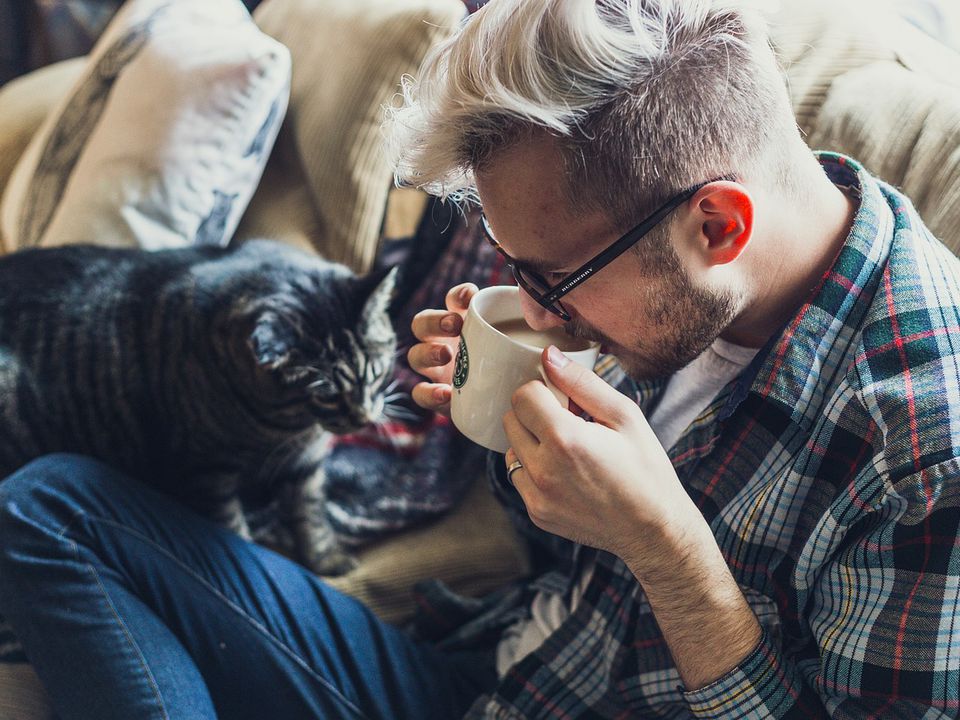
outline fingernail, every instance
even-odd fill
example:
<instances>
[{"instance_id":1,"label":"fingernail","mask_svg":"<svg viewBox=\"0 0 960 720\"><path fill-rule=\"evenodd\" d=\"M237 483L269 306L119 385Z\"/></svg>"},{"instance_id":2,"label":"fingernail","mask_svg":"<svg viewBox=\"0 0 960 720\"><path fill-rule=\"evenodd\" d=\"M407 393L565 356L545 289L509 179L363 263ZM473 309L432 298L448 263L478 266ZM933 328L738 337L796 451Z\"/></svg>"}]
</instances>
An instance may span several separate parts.
<instances>
[{"instance_id":1,"label":"fingernail","mask_svg":"<svg viewBox=\"0 0 960 720\"><path fill-rule=\"evenodd\" d=\"M470 297L470 287L464 287L459 293L459 299L463 305L467 305L469 301Z\"/></svg>"},{"instance_id":2,"label":"fingernail","mask_svg":"<svg viewBox=\"0 0 960 720\"><path fill-rule=\"evenodd\" d=\"M556 346L550 345L547 352L549 362L557 368L562 368L569 364L570 360L567 356L565 356Z\"/></svg>"},{"instance_id":3,"label":"fingernail","mask_svg":"<svg viewBox=\"0 0 960 720\"><path fill-rule=\"evenodd\" d=\"M456 323L456 319L453 315L449 315L441 319L440 326L443 331L452 333L455 332L457 328Z\"/></svg>"},{"instance_id":4,"label":"fingernail","mask_svg":"<svg viewBox=\"0 0 960 720\"><path fill-rule=\"evenodd\" d=\"M445 388L437 388L434 392L435 400L439 403L444 403L450 400L450 390Z\"/></svg>"}]
</instances>

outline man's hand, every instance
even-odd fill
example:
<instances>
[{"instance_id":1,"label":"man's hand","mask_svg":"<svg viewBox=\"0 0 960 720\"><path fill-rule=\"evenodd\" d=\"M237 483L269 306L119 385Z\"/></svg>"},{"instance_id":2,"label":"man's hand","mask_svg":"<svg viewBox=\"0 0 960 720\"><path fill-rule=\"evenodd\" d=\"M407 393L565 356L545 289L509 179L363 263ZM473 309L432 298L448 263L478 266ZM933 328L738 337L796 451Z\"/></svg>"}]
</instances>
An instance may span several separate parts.
<instances>
[{"instance_id":1,"label":"man's hand","mask_svg":"<svg viewBox=\"0 0 960 720\"><path fill-rule=\"evenodd\" d=\"M513 395L513 409L504 418L505 431L512 446L505 459L508 465L518 458L524 465L511 476L533 522L546 531L611 552L624 560L642 586L687 689L697 689L717 680L739 664L758 645L761 628L735 581L706 522L682 486L666 454L638 407L587 369L569 361L555 348L548 348L541 357L548 380L594 418L590 423L567 411L540 381L525 384Z\"/></svg>"},{"instance_id":2,"label":"man's hand","mask_svg":"<svg viewBox=\"0 0 960 720\"><path fill-rule=\"evenodd\" d=\"M534 523L545 530L580 543L607 550L621 557L637 552L641 536L651 540L650 529L674 525L692 511L700 516L682 487L665 452L638 407L588 369L571 362L554 347L544 351L542 362L549 380L594 419L591 423L565 410L541 381L527 383L513 394L513 409L502 419L511 447L506 459L508 464L519 457L524 467L511 475Z\"/></svg>"},{"instance_id":3,"label":"man's hand","mask_svg":"<svg viewBox=\"0 0 960 720\"><path fill-rule=\"evenodd\" d=\"M411 322L411 328L414 335L420 342L409 349L407 356L409 365L416 372L426 377L429 382L418 383L412 390L412 398L421 407L435 411L449 417L453 368L458 340L462 327L464 315L471 299L478 291L478 287L470 282L450 288L445 299L447 310L425 310L418 313Z\"/></svg>"}]
</instances>

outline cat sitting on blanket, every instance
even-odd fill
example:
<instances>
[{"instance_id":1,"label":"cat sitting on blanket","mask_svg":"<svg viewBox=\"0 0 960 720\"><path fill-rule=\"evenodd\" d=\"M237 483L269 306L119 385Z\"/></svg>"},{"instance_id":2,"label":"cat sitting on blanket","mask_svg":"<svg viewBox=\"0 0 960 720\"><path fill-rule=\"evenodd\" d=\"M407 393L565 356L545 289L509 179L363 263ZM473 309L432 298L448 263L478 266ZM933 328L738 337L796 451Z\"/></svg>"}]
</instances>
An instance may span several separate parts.
<instances>
[{"instance_id":1,"label":"cat sitting on blanket","mask_svg":"<svg viewBox=\"0 0 960 720\"><path fill-rule=\"evenodd\" d=\"M35 457L54 452L74 452L96 457L173 496L199 512L249 538L243 503L276 501L281 524L294 541L296 558L316 573L333 576L349 570L353 562L338 545L326 519L323 468L332 433L350 433L383 414L395 357L396 338L387 313L396 271L357 278L347 268L271 241L252 241L230 249L199 247L152 252L85 246L20 251L0 259L0 480Z\"/></svg>"}]
</instances>

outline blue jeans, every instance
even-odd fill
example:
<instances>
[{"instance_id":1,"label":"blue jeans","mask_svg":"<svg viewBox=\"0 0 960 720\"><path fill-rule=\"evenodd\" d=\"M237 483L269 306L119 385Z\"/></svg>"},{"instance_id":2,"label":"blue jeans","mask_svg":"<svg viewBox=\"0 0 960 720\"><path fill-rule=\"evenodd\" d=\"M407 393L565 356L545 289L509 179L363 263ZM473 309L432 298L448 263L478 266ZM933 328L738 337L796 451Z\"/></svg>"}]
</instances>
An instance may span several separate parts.
<instances>
[{"instance_id":1,"label":"blue jeans","mask_svg":"<svg viewBox=\"0 0 960 720\"><path fill-rule=\"evenodd\" d=\"M178 718L201 719L400 718L448 720L462 716L473 700L495 683L492 657L444 653L379 620L367 607L332 588L293 562L203 520L169 499L92 459L62 454L39 458L0 483L0 612L8 618L62 718Z\"/></svg>"}]
</instances>

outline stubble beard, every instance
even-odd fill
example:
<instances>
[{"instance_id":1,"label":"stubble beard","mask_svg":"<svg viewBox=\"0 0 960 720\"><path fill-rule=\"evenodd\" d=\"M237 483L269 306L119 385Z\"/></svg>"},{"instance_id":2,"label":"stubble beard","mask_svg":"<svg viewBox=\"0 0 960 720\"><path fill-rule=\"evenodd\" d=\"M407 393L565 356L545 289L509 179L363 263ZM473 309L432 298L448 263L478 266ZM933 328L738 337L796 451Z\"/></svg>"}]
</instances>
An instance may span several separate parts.
<instances>
[{"instance_id":1,"label":"stubble beard","mask_svg":"<svg viewBox=\"0 0 960 720\"><path fill-rule=\"evenodd\" d=\"M636 296L637 311L648 323L641 337L634 338L627 347L579 320L571 320L566 327L568 334L603 344L618 360L624 371L633 379L639 381L667 378L687 365L706 350L733 321L741 310L742 299L732 294L721 294L695 287L683 269L673 267L661 288L641 287ZM623 310L630 314L634 302Z\"/></svg>"}]
</instances>

